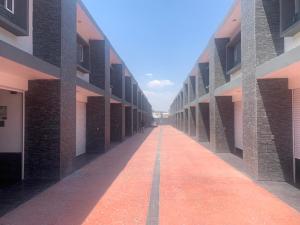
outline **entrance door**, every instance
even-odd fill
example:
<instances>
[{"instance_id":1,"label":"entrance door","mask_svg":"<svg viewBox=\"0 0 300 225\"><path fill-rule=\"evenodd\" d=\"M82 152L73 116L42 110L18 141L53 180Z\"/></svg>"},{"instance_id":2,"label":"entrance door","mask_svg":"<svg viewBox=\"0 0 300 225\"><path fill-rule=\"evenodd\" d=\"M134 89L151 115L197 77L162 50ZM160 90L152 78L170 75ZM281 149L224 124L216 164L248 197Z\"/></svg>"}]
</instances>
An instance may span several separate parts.
<instances>
[{"instance_id":1,"label":"entrance door","mask_svg":"<svg viewBox=\"0 0 300 225\"><path fill-rule=\"evenodd\" d=\"M76 104L76 156L82 155L82 154L86 153L86 103L77 101Z\"/></svg>"},{"instance_id":2,"label":"entrance door","mask_svg":"<svg viewBox=\"0 0 300 225\"><path fill-rule=\"evenodd\" d=\"M22 179L23 139L23 94L18 92L0 89L0 182L8 183L18 181Z\"/></svg>"},{"instance_id":3,"label":"entrance door","mask_svg":"<svg viewBox=\"0 0 300 225\"><path fill-rule=\"evenodd\" d=\"M294 161L295 177L295 181L298 183L300 183L300 89L295 89L293 92L293 117L294 137Z\"/></svg>"}]
</instances>

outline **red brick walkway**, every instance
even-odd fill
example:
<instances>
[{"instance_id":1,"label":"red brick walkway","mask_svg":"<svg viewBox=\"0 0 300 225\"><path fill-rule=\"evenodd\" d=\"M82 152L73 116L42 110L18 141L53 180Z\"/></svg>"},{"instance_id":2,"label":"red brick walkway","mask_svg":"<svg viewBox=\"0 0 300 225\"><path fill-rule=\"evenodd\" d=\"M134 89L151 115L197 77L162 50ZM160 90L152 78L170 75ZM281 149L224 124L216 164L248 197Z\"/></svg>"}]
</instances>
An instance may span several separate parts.
<instances>
[{"instance_id":1,"label":"red brick walkway","mask_svg":"<svg viewBox=\"0 0 300 225\"><path fill-rule=\"evenodd\" d=\"M0 219L0 225L77 225L81 224L124 225L146 224L150 212L149 207L150 201L159 200L159 220L159 224L172 225L245 225L249 224L258 225L300 225L300 214L260 187L191 139L171 127L163 127L160 134L160 128L156 128L147 137L147 133L133 137L85 167L6 215ZM152 184L154 179L158 185L159 194L155 193ZM152 175L159 175L159 173L154 173L154 168L159 168L160 181ZM158 166L158 152L160 152L160 168ZM159 135L162 135L160 144L158 144Z\"/></svg>"}]
</instances>

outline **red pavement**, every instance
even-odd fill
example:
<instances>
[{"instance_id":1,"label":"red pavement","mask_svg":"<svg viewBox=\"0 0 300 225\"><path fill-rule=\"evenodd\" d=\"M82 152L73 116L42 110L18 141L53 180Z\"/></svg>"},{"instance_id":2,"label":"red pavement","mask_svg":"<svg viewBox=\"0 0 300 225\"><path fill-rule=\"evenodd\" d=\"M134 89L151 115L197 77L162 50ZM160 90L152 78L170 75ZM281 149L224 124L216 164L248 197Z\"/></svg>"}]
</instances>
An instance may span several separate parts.
<instances>
[{"instance_id":1,"label":"red pavement","mask_svg":"<svg viewBox=\"0 0 300 225\"><path fill-rule=\"evenodd\" d=\"M165 126L163 130L163 135L160 150L161 157L160 170L160 213L159 218L160 224L169 225L264 225L300 225L300 214L290 207L221 160L193 140L171 127ZM0 225L68 225L91 224L108 225L121 224L125 225L146 224L154 168L158 142L159 128L155 128L150 134L140 134L129 139L93 162L6 215L0 219Z\"/></svg>"}]
</instances>

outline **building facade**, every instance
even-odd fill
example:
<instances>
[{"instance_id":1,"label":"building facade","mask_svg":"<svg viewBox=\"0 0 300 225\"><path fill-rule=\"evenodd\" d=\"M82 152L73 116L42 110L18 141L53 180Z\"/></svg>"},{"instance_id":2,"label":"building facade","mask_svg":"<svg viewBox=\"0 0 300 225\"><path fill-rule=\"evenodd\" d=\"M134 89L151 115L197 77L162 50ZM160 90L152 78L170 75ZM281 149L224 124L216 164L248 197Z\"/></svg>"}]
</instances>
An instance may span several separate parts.
<instances>
[{"instance_id":1,"label":"building facade","mask_svg":"<svg viewBox=\"0 0 300 225\"><path fill-rule=\"evenodd\" d=\"M174 126L194 137L201 142L209 142L212 151L231 153L242 158L252 176L257 180L284 181L295 184L300 182L300 38L300 0L237 0L220 26L208 42L207 48L202 52L195 65L172 104L170 110Z\"/></svg>"},{"instance_id":2,"label":"building facade","mask_svg":"<svg viewBox=\"0 0 300 225\"><path fill-rule=\"evenodd\" d=\"M121 142L125 137L135 135L142 121L146 124L150 124L152 117L152 108L137 82L102 31L95 22L81 1L25 0L1 0L0 5L0 182L12 182L24 179L59 179L74 171L74 163L78 158L91 153L102 153L108 150L111 142Z\"/></svg>"}]
</instances>

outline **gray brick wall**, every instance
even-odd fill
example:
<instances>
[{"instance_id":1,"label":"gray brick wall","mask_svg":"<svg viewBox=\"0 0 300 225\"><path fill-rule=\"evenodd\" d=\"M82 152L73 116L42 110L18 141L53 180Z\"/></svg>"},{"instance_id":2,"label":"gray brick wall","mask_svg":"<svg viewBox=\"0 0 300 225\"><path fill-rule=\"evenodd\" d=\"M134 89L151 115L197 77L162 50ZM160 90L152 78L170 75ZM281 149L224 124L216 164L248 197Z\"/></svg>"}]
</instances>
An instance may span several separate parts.
<instances>
[{"instance_id":1,"label":"gray brick wall","mask_svg":"<svg viewBox=\"0 0 300 225\"><path fill-rule=\"evenodd\" d=\"M210 128L209 121L210 123L209 114L210 116L209 107L209 103L199 103L196 109L197 123L197 139L201 142L208 142L210 139Z\"/></svg>"},{"instance_id":2,"label":"gray brick wall","mask_svg":"<svg viewBox=\"0 0 300 225\"><path fill-rule=\"evenodd\" d=\"M88 97L88 100L86 109L87 119L87 123L86 144L87 152L91 153L98 152L105 152L105 98L103 97Z\"/></svg>"},{"instance_id":3,"label":"gray brick wall","mask_svg":"<svg viewBox=\"0 0 300 225\"><path fill-rule=\"evenodd\" d=\"M59 123L60 135L58 152L59 150L59 168L60 166L59 176L62 177L66 175L72 171L72 162L75 155L76 143L76 115L75 111L76 107L76 86L75 82L76 66L76 2L72 1L46 1L43 0L39 1L34 1L33 8L33 14L34 18L33 25L33 54L38 57L48 62L61 68L61 75L59 85L59 104L60 114ZM45 139L43 141L47 142L49 140Z\"/></svg>"},{"instance_id":4,"label":"gray brick wall","mask_svg":"<svg viewBox=\"0 0 300 225\"><path fill-rule=\"evenodd\" d=\"M111 104L111 141L115 142L119 142L123 140L125 135L125 109L123 105L118 103L114 104ZM123 131L124 129L124 133Z\"/></svg>"},{"instance_id":5,"label":"gray brick wall","mask_svg":"<svg viewBox=\"0 0 300 225\"><path fill-rule=\"evenodd\" d=\"M112 64L111 67L111 72L110 77L111 75L110 81L111 81L110 83L112 87L112 94L120 98L123 98L124 95L123 94L124 89L123 88L124 70L124 68L122 64Z\"/></svg>"},{"instance_id":6,"label":"gray brick wall","mask_svg":"<svg viewBox=\"0 0 300 225\"><path fill-rule=\"evenodd\" d=\"M284 181L288 181L292 182L293 178L293 140L292 117L292 91L288 89L288 79L273 79L271 80L258 80L257 87L257 135L258 179L263 180Z\"/></svg>"},{"instance_id":7,"label":"gray brick wall","mask_svg":"<svg viewBox=\"0 0 300 225\"><path fill-rule=\"evenodd\" d=\"M125 110L125 135L128 136L132 136L133 134L133 114L132 107L126 107Z\"/></svg>"},{"instance_id":8,"label":"gray brick wall","mask_svg":"<svg viewBox=\"0 0 300 225\"><path fill-rule=\"evenodd\" d=\"M105 89L105 77L106 79L105 72L105 65L108 61L107 57L106 46L107 45L106 41L100 40L91 40L90 43L90 58L91 62L90 75L90 83L102 89Z\"/></svg>"},{"instance_id":9,"label":"gray brick wall","mask_svg":"<svg viewBox=\"0 0 300 225\"><path fill-rule=\"evenodd\" d=\"M289 120L290 108L289 104L290 97L283 81L257 81L255 75L257 66L277 56L283 52L283 40L280 36L279 5L279 0L270 1L264 0L242 0L242 22L241 26L242 32L242 60L243 104L244 110L243 114L244 140L244 160L254 178L265 180L288 180L289 176L285 175L289 172L289 158L288 153L285 160L279 158L283 156L279 152L290 151L289 142L291 145L290 138L286 136L289 135L291 129ZM282 103L285 108L285 112L279 107L274 105L275 101L280 101L286 99ZM282 131L275 131L274 127L286 130L287 133L280 137L277 134ZM279 115L277 110L281 111L284 115ZM278 90L273 89L277 85ZM286 119L284 124L280 122ZM275 123L275 118L279 120Z\"/></svg>"},{"instance_id":10,"label":"gray brick wall","mask_svg":"<svg viewBox=\"0 0 300 225\"><path fill-rule=\"evenodd\" d=\"M60 115L60 81L56 80L51 81L43 80L38 80L34 81L29 81L29 88L25 95L25 179L60 179L60 124L61 120Z\"/></svg>"},{"instance_id":11,"label":"gray brick wall","mask_svg":"<svg viewBox=\"0 0 300 225\"><path fill-rule=\"evenodd\" d=\"M189 110L189 118L188 116L189 122L189 135L193 137L196 136L196 107L190 107Z\"/></svg>"}]
</instances>

